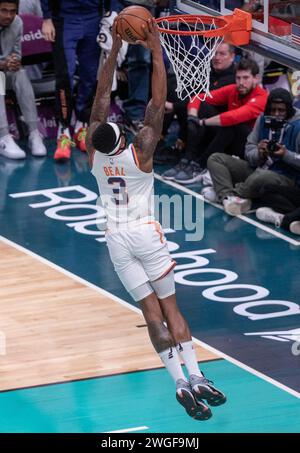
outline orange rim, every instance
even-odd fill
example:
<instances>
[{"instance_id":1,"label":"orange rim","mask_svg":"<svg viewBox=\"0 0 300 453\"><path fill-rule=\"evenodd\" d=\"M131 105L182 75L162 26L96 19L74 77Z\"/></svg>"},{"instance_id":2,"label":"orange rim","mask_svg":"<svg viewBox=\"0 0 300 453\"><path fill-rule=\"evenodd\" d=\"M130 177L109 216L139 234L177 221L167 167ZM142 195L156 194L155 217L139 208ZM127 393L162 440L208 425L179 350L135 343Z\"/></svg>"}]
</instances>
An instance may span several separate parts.
<instances>
[{"instance_id":1,"label":"orange rim","mask_svg":"<svg viewBox=\"0 0 300 453\"><path fill-rule=\"evenodd\" d=\"M204 35L209 37L212 36L220 36L225 33L227 28L228 24L225 19L222 19L227 16L213 17L215 16L195 15L174 15L172 16L166 16L156 19L158 25L158 29L160 32L177 35ZM180 21L191 24L196 22L200 19L202 23L210 25L213 21L219 28L212 30L205 30L187 31L171 29L166 29L160 26L160 22L166 21L170 23L176 23Z\"/></svg>"},{"instance_id":2,"label":"orange rim","mask_svg":"<svg viewBox=\"0 0 300 453\"><path fill-rule=\"evenodd\" d=\"M183 14L168 16L164 16L156 20L160 33L164 33L176 35L188 35L193 36L198 35L208 37L206 38L213 37L223 36L234 43L241 41L240 44L247 44L250 39L250 32L252 28L252 15L245 11L240 10L236 8L232 15L224 16L195 15ZM204 24L210 24L214 23L218 28L211 30L199 30L192 31L169 29L164 28L162 24L166 21L170 23L177 23L181 21L190 24L197 22L199 19Z\"/></svg>"}]
</instances>

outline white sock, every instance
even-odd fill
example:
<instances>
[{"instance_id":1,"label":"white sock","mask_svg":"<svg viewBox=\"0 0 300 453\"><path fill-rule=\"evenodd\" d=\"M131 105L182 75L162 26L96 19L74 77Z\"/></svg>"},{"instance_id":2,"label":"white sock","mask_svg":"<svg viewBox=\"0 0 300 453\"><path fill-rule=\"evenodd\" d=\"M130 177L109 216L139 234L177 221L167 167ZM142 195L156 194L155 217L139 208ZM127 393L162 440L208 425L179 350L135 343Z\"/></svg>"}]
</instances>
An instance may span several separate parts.
<instances>
[{"instance_id":1,"label":"white sock","mask_svg":"<svg viewBox=\"0 0 300 453\"><path fill-rule=\"evenodd\" d=\"M188 341L186 342L180 343L176 345L176 349L184 362L188 371L189 375L193 374L194 375L202 375L202 373L199 369L195 351L192 341Z\"/></svg>"},{"instance_id":2,"label":"white sock","mask_svg":"<svg viewBox=\"0 0 300 453\"><path fill-rule=\"evenodd\" d=\"M69 128L65 128L62 124L59 124L57 134L57 138L59 138L62 134L67 135L70 139L71 137L70 133Z\"/></svg>"},{"instance_id":3,"label":"white sock","mask_svg":"<svg viewBox=\"0 0 300 453\"><path fill-rule=\"evenodd\" d=\"M178 354L175 347L171 347L159 353L159 355L166 368L174 380L175 382L179 379L184 379L186 382L186 378L183 372Z\"/></svg>"},{"instance_id":4,"label":"white sock","mask_svg":"<svg viewBox=\"0 0 300 453\"><path fill-rule=\"evenodd\" d=\"M77 119L75 125L74 130L75 134L76 133L78 132L80 128L84 127L84 123L78 120Z\"/></svg>"}]
</instances>

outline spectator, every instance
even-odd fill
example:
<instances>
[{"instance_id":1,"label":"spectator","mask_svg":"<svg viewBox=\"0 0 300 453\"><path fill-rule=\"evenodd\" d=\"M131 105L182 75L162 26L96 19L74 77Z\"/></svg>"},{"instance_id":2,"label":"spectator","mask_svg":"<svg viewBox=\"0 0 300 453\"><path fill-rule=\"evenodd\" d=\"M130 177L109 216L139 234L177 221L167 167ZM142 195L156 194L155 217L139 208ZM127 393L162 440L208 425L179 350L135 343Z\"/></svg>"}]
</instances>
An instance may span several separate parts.
<instances>
[{"instance_id":1,"label":"spectator","mask_svg":"<svg viewBox=\"0 0 300 453\"><path fill-rule=\"evenodd\" d=\"M39 0L19 0L19 6L18 11L20 15L32 15L42 17L42 11L41 6ZM27 65L24 67L30 80L34 81L35 80L40 80L43 76L42 71L45 66L45 63L37 63L39 64Z\"/></svg>"},{"instance_id":2,"label":"spectator","mask_svg":"<svg viewBox=\"0 0 300 453\"><path fill-rule=\"evenodd\" d=\"M187 139L187 107L188 101L181 101L177 96L176 91L177 83L175 73L170 65L167 75L167 86L168 84L167 101L165 107L165 113L161 140L158 145L156 152L154 156L156 162L162 163L170 158L170 148L166 146L165 137L166 137L170 126L176 116L179 126L179 133L175 148L182 152ZM234 63L235 53L234 47L227 43L223 43L219 45L211 62L210 83L210 91L235 82L235 67Z\"/></svg>"},{"instance_id":3,"label":"spectator","mask_svg":"<svg viewBox=\"0 0 300 453\"><path fill-rule=\"evenodd\" d=\"M262 189L260 193L262 199L266 207L259 208L256 212L256 216L260 220L274 224L276 227L280 227L293 233L300 235L300 187L292 187L273 184L266 184Z\"/></svg>"},{"instance_id":4,"label":"spectator","mask_svg":"<svg viewBox=\"0 0 300 453\"><path fill-rule=\"evenodd\" d=\"M101 56L98 71L98 75L100 74L102 67L106 60L111 50L112 46L112 36L111 32L115 18L117 17L117 12L112 9L112 10L104 14L100 22L99 33L97 39L98 43L101 49ZM118 81L117 72L121 67L126 57L128 49L128 43L123 40L122 45L119 51L117 61L117 68L114 74L113 80L112 91L113 92L117 91L118 87ZM111 5L112 8L115 5Z\"/></svg>"},{"instance_id":5,"label":"spectator","mask_svg":"<svg viewBox=\"0 0 300 453\"><path fill-rule=\"evenodd\" d=\"M140 45L134 45L130 44L128 47L127 58L128 67L127 71L128 85L128 98L123 103L123 107L125 111L125 125L128 131L134 134L136 134L142 126L146 107L149 99L150 83L151 59L151 53L148 49ZM115 2L119 4L119 10L132 5L132 4L144 6L154 15L156 6L160 6L161 2L165 7L166 1L164 0L120 0Z\"/></svg>"},{"instance_id":6,"label":"spectator","mask_svg":"<svg viewBox=\"0 0 300 453\"><path fill-rule=\"evenodd\" d=\"M19 0L19 14L32 14L37 16L42 17L42 11L41 7L40 0Z\"/></svg>"},{"instance_id":7,"label":"spectator","mask_svg":"<svg viewBox=\"0 0 300 453\"><path fill-rule=\"evenodd\" d=\"M85 139L89 114L88 107L91 102L96 83L100 51L97 40L101 15L101 0L65 0L59 1L41 0L41 4L44 18L42 29L45 39L53 43L53 54L56 82L56 96L58 127L57 146L54 156L55 161L68 160L71 155L71 147L72 143L70 127L73 110L74 78L77 61L79 80L75 106L76 120L74 131L74 140L77 147L82 151L86 151Z\"/></svg>"},{"instance_id":8,"label":"spectator","mask_svg":"<svg viewBox=\"0 0 300 453\"><path fill-rule=\"evenodd\" d=\"M231 215L238 215L248 211L251 206L251 199L261 199L261 190L264 185L269 183L281 186L294 187L296 183L300 184L300 110L293 108L291 93L281 88L271 90L264 113L256 121L254 129L248 137L245 152L246 161L229 156L223 153L215 153L208 160L208 168L210 172L217 198L223 203L225 211ZM280 131L280 135L274 146L270 147L270 130L266 125L265 117L270 115L286 123Z\"/></svg>"},{"instance_id":9,"label":"spectator","mask_svg":"<svg viewBox=\"0 0 300 453\"><path fill-rule=\"evenodd\" d=\"M210 83L210 90L215 90L224 86L235 83L235 66L234 62L235 56L235 47L227 43L221 43L217 48L211 62Z\"/></svg>"},{"instance_id":10,"label":"spectator","mask_svg":"<svg viewBox=\"0 0 300 453\"><path fill-rule=\"evenodd\" d=\"M0 0L0 71L5 72L6 84L6 89L11 89L14 91L29 132L29 145L32 155L37 156L46 156L46 150L40 134L38 130L38 119L33 90L32 86L25 71L21 66L21 42L23 30L23 24L21 18L17 16L18 0L7 0L4 2ZM4 96L0 94L0 154L12 159L22 159L26 157L25 153L17 144L13 139L9 132Z\"/></svg>"},{"instance_id":11,"label":"spectator","mask_svg":"<svg viewBox=\"0 0 300 453\"><path fill-rule=\"evenodd\" d=\"M125 125L127 130L135 135L142 126L145 110L148 103L150 86L151 54L149 50L140 45L135 45L129 44L127 54L127 62L128 98L123 102L123 106L125 113ZM143 6L150 10L154 14L154 0L139 0L135 1L127 0L118 0L116 3L118 12L124 8L135 4Z\"/></svg>"},{"instance_id":12,"label":"spectator","mask_svg":"<svg viewBox=\"0 0 300 453\"><path fill-rule=\"evenodd\" d=\"M154 163L166 163L170 161L178 160L177 152L182 152L185 145L187 133L187 101L183 101L179 99L176 93L177 82L175 74L172 67L170 65L167 72L167 100L165 104L165 111L163 123L162 133L153 157ZM167 145L166 138L170 127L175 117L179 126L178 137L176 141L175 148L172 148Z\"/></svg>"},{"instance_id":13,"label":"spectator","mask_svg":"<svg viewBox=\"0 0 300 453\"><path fill-rule=\"evenodd\" d=\"M165 172L163 176L167 179L173 179L180 184L190 184L201 180L201 174L206 167L209 156L217 152L224 152L228 154L244 157L244 150L247 137L257 117L264 110L267 98L267 92L259 86L259 70L255 61L248 59L239 61L236 70L236 83L222 87L211 92L211 97L207 97L205 102L201 102L198 97L194 97L188 105L188 136L185 156L174 169ZM223 107L224 111L220 113L215 107Z\"/></svg>"}]
</instances>

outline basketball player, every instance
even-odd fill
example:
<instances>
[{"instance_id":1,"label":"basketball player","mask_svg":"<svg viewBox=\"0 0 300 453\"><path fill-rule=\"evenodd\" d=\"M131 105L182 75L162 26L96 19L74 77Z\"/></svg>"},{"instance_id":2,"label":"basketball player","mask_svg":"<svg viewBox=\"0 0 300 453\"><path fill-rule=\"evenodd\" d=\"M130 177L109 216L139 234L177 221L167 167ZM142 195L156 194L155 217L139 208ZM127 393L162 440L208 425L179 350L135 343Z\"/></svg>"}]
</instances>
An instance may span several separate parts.
<instances>
[{"instance_id":1,"label":"basketball player","mask_svg":"<svg viewBox=\"0 0 300 453\"><path fill-rule=\"evenodd\" d=\"M134 139L133 143L127 146L124 134L120 126L115 123L107 122L110 104L110 94L117 57L122 41L116 30L116 19L112 29L113 43L111 52L102 69L93 106L87 138L88 152L93 174L97 179L103 206L106 211L107 223L106 239L110 255L116 271L124 286L134 300L139 302L147 325L150 338L154 347L176 384L176 398L190 416L198 420L205 420L211 417L211 411L204 401L214 406L220 405L226 401L225 395L214 387L203 375L199 369L188 326L178 308L176 302L173 269L176 263L171 258L160 224L154 220L153 199L153 154L161 134L166 96L166 76L159 36L155 20L150 19L145 27L146 40L137 42L151 50L153 62L152 79L152 98L147 106L143 127ZM184 361L189 374L189 380L184 376L180 362L180 356Z\"/></svg>"}]
</instances>

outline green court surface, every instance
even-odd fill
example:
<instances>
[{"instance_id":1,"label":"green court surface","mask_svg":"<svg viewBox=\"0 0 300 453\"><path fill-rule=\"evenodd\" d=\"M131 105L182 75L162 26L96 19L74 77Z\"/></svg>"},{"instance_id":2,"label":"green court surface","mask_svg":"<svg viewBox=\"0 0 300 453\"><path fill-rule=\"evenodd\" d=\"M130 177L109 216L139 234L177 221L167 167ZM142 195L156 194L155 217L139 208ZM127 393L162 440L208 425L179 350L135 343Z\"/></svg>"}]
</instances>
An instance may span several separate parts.
<instances>
[{"instance_id":1,"label":"green court surface","mask_svg":"<svg viewBox=\"0 0 300 453\"><path fill-rule=\"evenodd\" d=\"M165 369L159 369L129 373L125 374L4 392L0 393L0 431L10 433L22 432L73 433L100 433L113 431L155 433L235 433L300 432L300 407L298 399L271 384L224 360L202 363L202 370L228 395L228 402L223 406L213 408L213 416L210 420L202 422L191 419L175 399L174 385Z\"/></svg>"}]
</instances>

